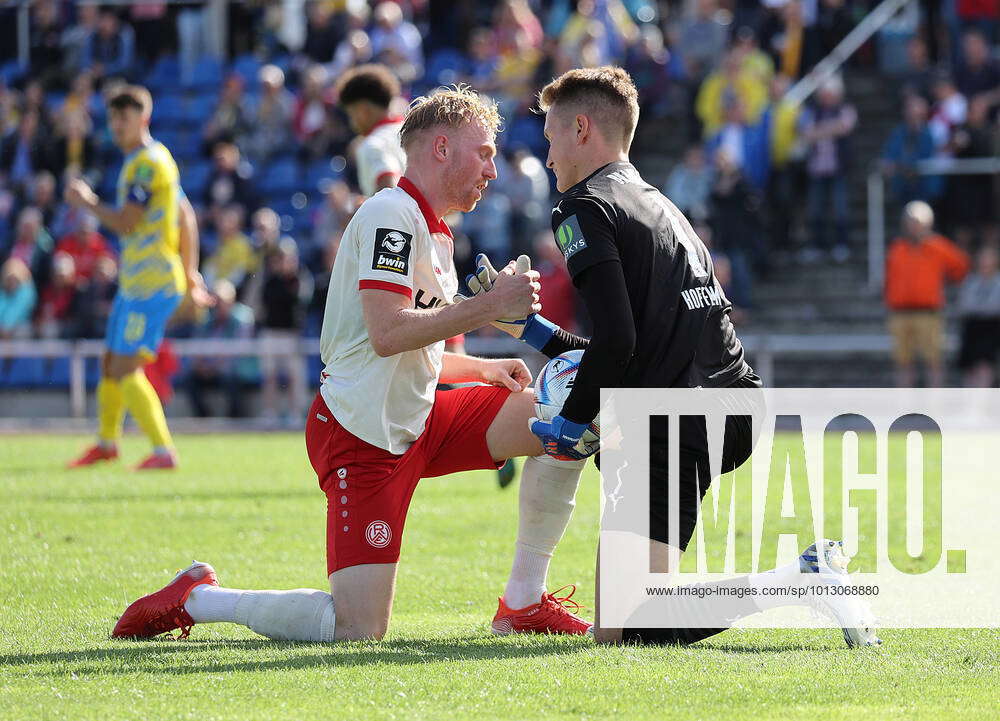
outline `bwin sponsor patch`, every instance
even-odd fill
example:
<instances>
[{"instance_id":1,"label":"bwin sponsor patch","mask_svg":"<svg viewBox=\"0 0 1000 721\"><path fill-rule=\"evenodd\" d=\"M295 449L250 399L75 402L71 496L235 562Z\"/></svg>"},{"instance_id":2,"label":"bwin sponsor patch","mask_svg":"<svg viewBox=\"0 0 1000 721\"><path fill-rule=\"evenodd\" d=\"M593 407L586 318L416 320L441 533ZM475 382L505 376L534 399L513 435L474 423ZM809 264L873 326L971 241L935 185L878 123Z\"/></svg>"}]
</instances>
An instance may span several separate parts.
<instances>
[{"instance_id":1,"label":"bwin sponsor patch","mask_svg":"<svg viewBox=\"0 0 1000 721\"><path fill-rule=\"evenodd\" d=\"M376 228L372 268L374 270L393 272L404 276L408 275L408 267L412 241L412 234L390 228Z\"/></svg>"},{"instance_id":2,"label":"bwin sponsor patch","mask_svg":"<svg viewBox=\"0 0 1000 721\"><path fill-rule=\"evenodd\" d=\"M567 259L577 252L586 248L587 245L581 229L576 215L574 214L565 220L558 228L555 235L558 247L563 254L565 259Z\"/></svg>"}]
</instances>

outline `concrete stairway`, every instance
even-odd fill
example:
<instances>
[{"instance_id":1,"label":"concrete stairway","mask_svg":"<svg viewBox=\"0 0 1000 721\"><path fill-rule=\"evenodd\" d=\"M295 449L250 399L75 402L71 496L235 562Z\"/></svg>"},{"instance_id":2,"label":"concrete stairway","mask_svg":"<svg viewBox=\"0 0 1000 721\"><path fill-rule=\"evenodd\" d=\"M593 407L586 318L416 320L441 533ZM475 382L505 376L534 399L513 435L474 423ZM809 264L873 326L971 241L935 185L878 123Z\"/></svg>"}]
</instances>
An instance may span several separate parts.
<instances>
[{"instance_id":1,"label":"concrete stairway","mask_svg":"<svg viewBox=\"0 0 1000 721\"><path fill-rule=\"evenodd\" d=\"M849 99L859 111L859 125L852 138L853 158L850 186L851 227L850 242L852 257L842 265L827 261L814 265L802 265L792 260L777 262L767 279L759 279L754 286L754 304L740 333L812 335L885 334L885 311L880 292L872 292L867 285L867 218L866 176L872 163L879 157L884 142L901 117L897 89L891 80L878 76L873 69L849 70L844 78ZM774 377L768 380L771 385L791 387L886 387L892 385L891 362L886 353L875 353L852 355L809 354L776 357ZM676 118L640 128L635 155L642 158L639 168L650 182L661 184L672 166L681 158L687 133L682 120ZM897 230L899 209L888 204L886 214L889 237ZM805 228L801 224L796 233L798 242L804 242Z\"/></svg>"}]
</instances>

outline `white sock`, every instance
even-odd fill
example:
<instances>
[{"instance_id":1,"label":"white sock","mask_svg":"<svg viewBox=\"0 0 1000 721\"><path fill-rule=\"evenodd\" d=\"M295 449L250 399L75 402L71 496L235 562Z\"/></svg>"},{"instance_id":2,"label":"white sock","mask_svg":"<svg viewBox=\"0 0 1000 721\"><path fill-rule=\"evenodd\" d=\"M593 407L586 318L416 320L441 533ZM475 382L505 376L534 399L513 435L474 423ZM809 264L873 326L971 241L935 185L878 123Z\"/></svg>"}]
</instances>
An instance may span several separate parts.
<instances>
[{"instance_id":1,"label":"white sock","mask_svg":"<svg viewBox=\"0 0 1000 721\"><path fill-rule=\"evenodd\" d=\"M328 592L312 589L295 589L284 591L246 591L240 596L235 609L235 622L250 628L257 633L275 640L291 641L334 642L335 624L335 611L332 597Z\"/></svg>"},{"instance_id":2,"label":"white sock","mask_svg":"<svg viewBox=\"0 0 1000 721\"><path fill-rule=\"evenodd\" d=\"M796 560L788 564L766 572L751 574L747 577L749 585L758 589L758 593L752 598L761 611L791 605L804 605L804 601L800 597L781 594L773 594L770 590L782 587L791 587L798 586L802 575L800 569L799 561Z\"/></svg>"},{"instance_id":3,"label":"white sock","mask_svg":"<svg viewBox=\"0 0 1000 721\"><path fill-rule=\"evenodd\" d=\"M235 614L236 604L245 591L237 589L231 589L202 584L192 590L184 607L196 623L236 622Z\"/></svg>"},{"instance_id":4,"label":"white sock","mask_svg":"<svg viewBox=\"0 0 1000 721\"><path fill-rule=\"evenodd\" d=\"M547 571L554 551L568 524L575 506L575 496L581 472L587 461L560 461L544 455L536 458L527 458L522 469L519 493L519 526L515 554L510 576L504 594L504 600L509 608L520 609L538 603L545 590Z\"/></svg>"},{"instance_id":5,"label":"white sock","mask_svg":"<svg viewBox=\"0 0 1000 721\"><path fill-rule=\"evenodd\" d=\"M257 633L275 640L294 641L333 642L335 629L335 612L332 598L328 592L312 589L299 589L284 591L265 591L232 589L202 585L192 591L185 605L185 609L196 623L231 622L246 626Z\"/></svg>"}]
</instances>

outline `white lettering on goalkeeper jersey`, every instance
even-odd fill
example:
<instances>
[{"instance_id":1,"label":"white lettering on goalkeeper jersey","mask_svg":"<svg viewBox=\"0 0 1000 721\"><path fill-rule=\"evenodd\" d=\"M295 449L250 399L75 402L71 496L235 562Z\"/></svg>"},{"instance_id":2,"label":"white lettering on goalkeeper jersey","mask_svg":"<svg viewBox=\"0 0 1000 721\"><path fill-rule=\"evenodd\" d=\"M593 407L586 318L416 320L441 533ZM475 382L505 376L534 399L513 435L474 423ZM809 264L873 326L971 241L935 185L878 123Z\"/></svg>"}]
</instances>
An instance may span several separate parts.
<instances>
[{"instance_id":1,"label":"white lettering on goalkeeper jersey","mask_svg":"<svg viewBox=\"0 0 1000 721\"><path fill-rule=\"evenodd\" d=\"M320 390L329 409L341 425L359 439L395 454L403 454L423 431L432 406L443 360L444 341L387 357L379 357L372 346L362 313L360 291L370 289L399 293L410 299L411 308L426 308L449 304L459 288L453 261L453 242L447 224L433 216L421 193L404 177L396 188L382 190L364 202L346 228L332 272L321 334L321 357L325 365Z\"/></svg>"},{"instance_id":2,"label":"white lettering on goalkeeper jersey","mask_svg":"<svg viewBox=\"0 0 1000 721\"><path fill-rule=\"evenodd\" d=\"M724 302L722 295L717 288L709 286L703 286L682 291L681 296L690 311L714 305L722 305Z\"/></svg>"}]
</instances>

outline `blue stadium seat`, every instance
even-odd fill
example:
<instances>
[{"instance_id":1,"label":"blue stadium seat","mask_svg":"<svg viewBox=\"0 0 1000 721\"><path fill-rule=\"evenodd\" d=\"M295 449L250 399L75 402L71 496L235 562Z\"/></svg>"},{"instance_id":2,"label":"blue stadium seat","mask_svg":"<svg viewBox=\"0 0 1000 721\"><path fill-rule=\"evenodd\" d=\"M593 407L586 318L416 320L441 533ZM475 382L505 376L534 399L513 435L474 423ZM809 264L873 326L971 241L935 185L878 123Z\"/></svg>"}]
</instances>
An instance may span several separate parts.
<instances>
[{"instance_id":1,"label":"blue stadium seat","mask_svg":"<svg viewBox=\"0 0 1000 721\"><path fill-rule=\"evenodd\" d=\"M221 85L223 81L223 68L222 64L218 59L210 57L204 57L197 61L193 71L193 76L187 86L192 89L213 89L217 90Z\"/></svg>"},{"instance_id":2,"label":"blue stadium seat","mask_svg":"<svg viewBox=\"0 0 1000 721\"><path fill-rule=\"evenodd\" d=\"M28 69L15 60L0 64L0 79L8 86L14 83L22 77Z\"/></svg>"},{"instance_id":3,"label":"blue stadium seat","mask_svg":"<svg viewBox=\"0 0 1000 721\"><path fill-rule=\"evenodd\" d=\"M117 181L122 165L120 158L114 163L107 166L104 170L104 174L99 185L99 194L102 198L109 199L115 198L117 187Z\"/></svg>"},{"instance_id":4,"label":"blue stadium seat","mask_svg":"<svg viewBox=\"0 0 1000 721\"><path fill-rule=\"evenodd\" d=\"M182 95L171 93L162 93L155 96L152 118L153 127L176 129L178 125L184 122L187 112L185 100Z\"/></svg>"},{"instance_id":5,"label":"blue stadium seat","mask_svg":"<svg viewBox=\"0 0 1000 721\"><path fill-rule=\"evenodd\" d=\"M270 164L261 175L258 185L260 191L269 195L296 191L301 182L301 178L299 165L293 159L283 159Z\"/></svg>"},{"instance_id":6,"label":"blue stadium seat","mask_svg":"<svg viewBox=\"0 0 1000 721\"><path fill-rule=\"evenodd\" d=\"M176 136L174 145L167 145L175 159L183 160L198 160L202 155L203 142L200 132L194 129L181 131Z\"/></svg>"},{"instance_id":7,"label":"blue stadium seat","mask_svg":"<svg viewBox=\"0 0 1000 721\"><path fill-rule=\"evenodd\" d=\"M247 89L256 88L258 84L258 73L262 65L261 61L253 55L248 54L239 56L233 63L232 71L240 75L244 80Z\"/></svg>"},{"instance_id":8,"label":"blue stadium seat","mask_svg":"<svg viewBox=\"0 0 1000 721\"><path fill-rule=\"evenodd\" d=\"M85 358L85 383L88 389L96 388L101 376L101 367L100 358L93 357Z\"/></svg>"},{"instance_id":9,"label":"blue stadium seat","mask_svg":"<svg viewBox=\"0 0 1000 721\"><path fill-rule=\"evenodd\" d=\"M188 196L197 198L202 196L211 174L211 165L206 162L191 162L186 163L181 173L181 184Z\"/></svg>"},{"instance_id":10,"label":"blue stadium seat","mask_svg":"<svg viewBox=\"0 0 1000 721\"><path fill-rule=\"evenodd\" d=\"M154 94L167 90L172 90L180 88L180 64L176 56L170 55L164 55L158 60L145 78L145 84Z\"/></svg>"},{"instance_id":11,"label":"blue stadium seat","mask_svg":"<svg viewBox=\"0 0 1000 721\"><path fill-rule=\"evenodd\" d=\"M329 161L323 160L319 160L310 165L306 174L304 191L311 195L322 190L323 184L327 181L339 179L343 173L334 169Z\"/></svg>"},{"instance_id":12,"label":"blue stadium seat","mask_svg":"<svg viewBox=\"0 0 1000 721\"><path fill-rule=\"evenodd\" d=\"M425 72L424 81L434 85L444 85L456 83L458 78L466 72L467 59L460 51L450 48L444 48L434 53L427 63Z\"/></svg>"},{"instance_id":13,"label":"blue stadium seat","mask_svg":"<svg viewBox=\"0 0 1000 721\"><path fill-rule=\"evenodd\" d=\"M16 388L33 388L41 384L43 372L43 359L39 358L18 357L4 361L5 370L4 377L4 385Z\"/></svg>"},{"instance_id":14,"label":"blue stadium seat","mask_svg":"<svg viewBox=\"0 0 1000 721\"><path fill-rule=\"evenodd\" d=\"M186 122L191 125L201 127L207 122L214 112L218 104L218 95L216 92L206 91L192 97L188 106L188 111Z\"/></svg>"},{"instance_id":15,"label":"blue stadium seat","mask_svg":"<svg viewBox=\"0 0 1000 721\"><path fill-rule=\"evenodd\" d=\"M46 363L46 374L45 385L48 387L68 387L70 379L70 362L68 357L61 357L59 358L49 359Z\"/></svg>"}]
</instances>

